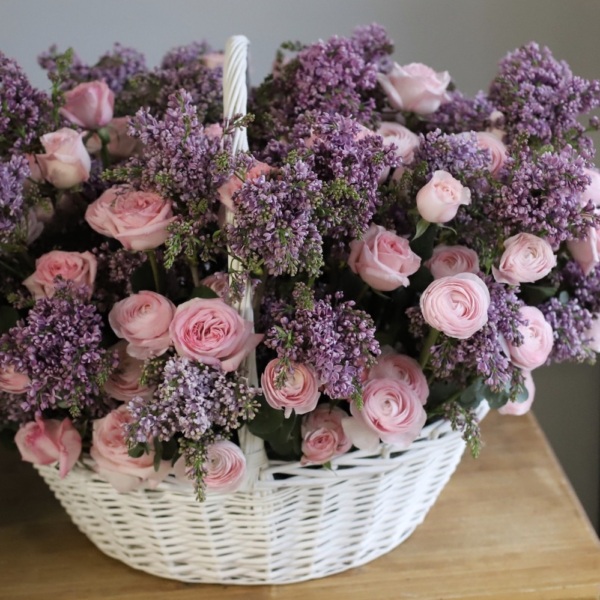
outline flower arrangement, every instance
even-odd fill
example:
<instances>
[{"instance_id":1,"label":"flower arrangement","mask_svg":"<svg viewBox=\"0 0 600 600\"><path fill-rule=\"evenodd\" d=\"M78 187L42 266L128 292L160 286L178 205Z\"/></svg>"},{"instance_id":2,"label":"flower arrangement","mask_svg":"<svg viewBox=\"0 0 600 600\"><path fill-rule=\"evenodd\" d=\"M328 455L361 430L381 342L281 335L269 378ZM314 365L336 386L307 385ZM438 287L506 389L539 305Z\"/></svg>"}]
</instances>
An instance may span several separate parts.
<instances>
[{"instance_id":1,"label":"flower arrangement","mask_svg":"<svg viewBox=\"0 0 600 600\"><path fill-rule=\"evenodd\" d=\"M533 370L544 364L565 361L592 362L600 348L600 174L593 166L594 147L588 133L600 126L595 116L583 127L579 118L600 106L600 83L575 76L545 48L531 43L505 56L488 90L470 98L457 91L449 75L420 64L400 65L392 61L393 46L381 26L360 27L350 38L335 37L309 45L283 44L266 81L251 90L249 114L222 120L222 54L201 43L174 49L152 70L137 51L117 45L93 66L55 48L39 56L52 84L49 94L33 88L16 62L0 54L2 104L0 108L0 423L28 462L57 465L63 478L80 458L122 492L159 485L167 476L194 480L199 498L209 491L230 492L244 484L246 460L238 443L240 426L264 440L269 457L300 462L310 469L334 468L335 458L356 448L369 451L384 442L396 451L406 450L429 421L447 419L462 432L475 455L480 447L475 409L484 400L504 414L524 414L534 400ZM231 135L247 128L251 151L232 153ZM255 321L239 313L243 297L252 298ZM255 358L260 379L251 377Z\"/></svg>"}]
</instances>

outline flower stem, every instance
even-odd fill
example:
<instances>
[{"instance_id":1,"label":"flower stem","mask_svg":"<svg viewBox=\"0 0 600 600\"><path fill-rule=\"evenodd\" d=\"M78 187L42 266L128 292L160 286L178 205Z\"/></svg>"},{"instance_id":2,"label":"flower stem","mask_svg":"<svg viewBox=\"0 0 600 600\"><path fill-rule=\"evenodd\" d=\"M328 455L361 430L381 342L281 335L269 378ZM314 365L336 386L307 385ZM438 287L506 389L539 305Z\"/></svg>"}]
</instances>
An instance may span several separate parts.
<instances>
[{"instance_id":1,"label":"flower stem","mask_svg":"<svg viewBox=\"0 0 600 600\"><path fill-rule=\"evenodd\" d=\"M435 343L439 335L440 331L434 328L431 328L426 338L422 349L420 355L419 359L419 363L422 369L424 369L428 362L430 355L430 351L432 347Z\"/></svg>"},{"instance_id":2,"label":"flower stem","mask_svg":"<svg viewBox=\"0 0 600 600\"><path fill-rule=\"evenodd\" d=\"M192 277L194 288L198 288L201 284L199 275L198 266L194 263L190 261L189 264L190 270Z\"/></svg>"},{"instance_id":3,"label":"flower stem","mask_svg":"<svg viewBox=\"0 0 600 600\"><path fill-rule=\"evenodd\" d=\"M146 253L148 257L151 266L156 290L158 293L162 293L162 280L157 259L155 250L147 250Z\"/></svg>"}]
</instances>

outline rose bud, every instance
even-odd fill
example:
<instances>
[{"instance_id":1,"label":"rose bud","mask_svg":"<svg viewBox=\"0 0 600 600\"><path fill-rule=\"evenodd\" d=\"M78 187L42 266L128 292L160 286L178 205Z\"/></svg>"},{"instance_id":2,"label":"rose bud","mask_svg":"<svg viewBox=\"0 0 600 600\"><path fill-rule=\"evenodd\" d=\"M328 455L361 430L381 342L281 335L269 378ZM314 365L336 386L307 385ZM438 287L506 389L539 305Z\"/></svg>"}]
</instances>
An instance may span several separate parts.
<instances>
[{"instance_id":1,"label":"rose bud","mask_svg":"<svg viewBox=\"0 0 600 600\"><path fill-rule=\"evenodd\" d=\"M348 417L347 413L337 407L331 407L327 405L320 405L313 411L304 416L301 424L302 446L302 464L323 464L335 457L346 453L351 448L352 444L350 440L346 435L342 426L342 420Z\"/></svg>"},{"instance_id":2,"label":"rose bud","mask_svg":"<svg viewBox=\"0 0 600 600\"><path fill-rule=\"evenodd\" d=\"M520 317L526 321L528 325L519 325L518 330L523 336L523 343L518 346L508 343L509 350L512 363L522 369L527 370L532 370L544 364L552 351L553 343L553 331L551 325L546 321L542 312L535 307L530 306L526 306L519 309Z\"/></svg>"},{"instance_id":3,"label":"rose bud","mask_svg":"<svg viewBox=\"0 0 600 600\"><path fill-rule=\"evenodd\" d=\"M72 123L86 129L95 130L107 125L113 117L114 101L114 94L104 81L94 81L80 84L73 89L64 93L65 104L60 108L60 113Z\"/></svg>"},{"instance_id":4,"label":"rose bud","mask_svg":"<svg viewBox=\"0 0 600 600\"><path fill-rule=\"evenodd\" d=\"M441 244L434 247L432 257L425 264L435 279L467 272L475 274L479 272L480 268L478 256L476 252L464 246L448 246Z\"/></svg>"},{"instance_id":5,"label":"rose bud","mask_svg":"<svg viewBox=\"0 0 600 600\"><path fill-rule=\"evenodd\" d=\"M471 205L471 194L470 190L445 171L438 170L434 172L432 177L428 183L422 188L418 192L416 197L417 209L422 218L431 223L445 223L454 218L460 205Z\"/></svg>"},{"instance_id":6,"label":"rose bud","mask_svg":"<svg viewBox=\"0 0 600 600\"><path fill-rule=\"evenodd\" d=\"M206 464L207 470L204 480L207 490L222 493L229 493L237 491L243 482L246 474L246 459L241 448L232 442L225 440L216 442L208 447Z\"/></svg>"}]
</instances>

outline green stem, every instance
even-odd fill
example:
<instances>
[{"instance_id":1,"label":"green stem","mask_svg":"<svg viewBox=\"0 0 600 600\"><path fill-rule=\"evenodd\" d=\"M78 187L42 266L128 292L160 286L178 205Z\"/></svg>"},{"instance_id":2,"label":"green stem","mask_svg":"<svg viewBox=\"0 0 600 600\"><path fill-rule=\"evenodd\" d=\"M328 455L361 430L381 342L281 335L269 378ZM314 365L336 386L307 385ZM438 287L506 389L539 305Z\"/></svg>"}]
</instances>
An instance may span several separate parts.
<instances>
[{"instance_id":1,"label":"green stem","mask_svg":"<svg viewBox=\"0 0 600 600\"><path fill-rule=\"evenodd\" d=\"M152 270L156 291L161 294L162 291L162 280L157 259L155 250L147 250L146 253L148 257Z\"/></svg>"},{"instance_id":2,"label":"green stem","mask_svg":"<svg viewBox=\"0 0 600 600\"><path fill-rule=\"evenodd\" d=\"M198 268L196 264L190 261L189 264L190 270L192 277L194 288L197 288L201 285L200 280Z\"/></svg>"},{"instance_id":3,"label":"green stem","mask_svg":"<svg viewBox=\"0 0 600 600\"><path fill-rule=\"evenodd\" d=\"M108 150L108 145L110 142L110 136L108 132L105 128L102 128L97 131L97 133L101 141L101 148L100 153L103 166L103 169L107 169L110 165L110 156Z\"/></svg>"},{"instance_id":4,"label":"green stem","mask_svg":"<svg viewBox=\"0 0 600 600\"><path fill-rule=\"evenodd\" d=\"M424 369L429 359L430 355L430 351L432 347L435 343L440 333L440 331L434 328L431 328L426 338L422 349L420 354L419 361L421 368Z\"/></svg>"}]
</instances>

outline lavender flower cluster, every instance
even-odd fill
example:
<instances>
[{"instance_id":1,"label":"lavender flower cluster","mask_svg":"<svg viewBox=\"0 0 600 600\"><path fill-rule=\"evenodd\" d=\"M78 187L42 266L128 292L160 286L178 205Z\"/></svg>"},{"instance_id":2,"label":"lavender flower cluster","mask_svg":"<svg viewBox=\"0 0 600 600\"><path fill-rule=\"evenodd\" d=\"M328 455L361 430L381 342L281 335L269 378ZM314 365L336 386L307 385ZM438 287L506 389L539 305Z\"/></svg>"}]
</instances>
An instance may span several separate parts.
<instances>
[{"instance_id":1,"label":"lavender flower cluster","mask_svg":"<svg viewBox=\"0 0 600 600\"><path fill-rule=\"evenodd\" d=\"M0 245L10 243L16 229L24 216L24 184L30 173L28 162L25 156L15 154L6 162L0 162Z\"/></svg>"}]
</instances>

